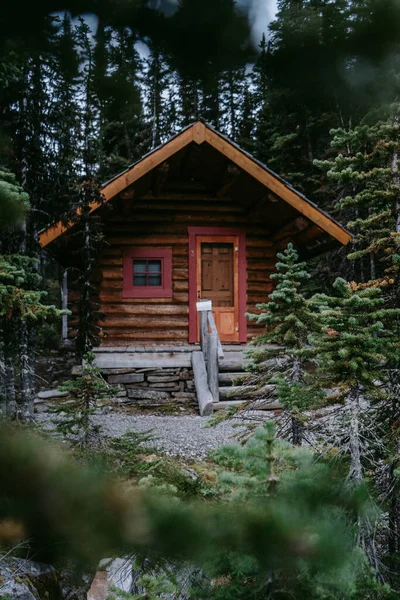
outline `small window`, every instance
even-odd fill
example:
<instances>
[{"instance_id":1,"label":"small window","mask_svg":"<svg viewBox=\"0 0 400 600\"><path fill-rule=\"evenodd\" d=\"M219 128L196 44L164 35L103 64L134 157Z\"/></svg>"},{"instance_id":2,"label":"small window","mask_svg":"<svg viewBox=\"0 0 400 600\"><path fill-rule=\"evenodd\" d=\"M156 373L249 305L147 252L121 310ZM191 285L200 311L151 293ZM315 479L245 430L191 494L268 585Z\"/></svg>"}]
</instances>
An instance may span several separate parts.
<instances>
[{"instance_id":1,"label":"small window","mask_svg":"<svg viewBox=\"0 0 400 600\"><path fill-rule=\"evenodd\" d=\"M146 298L156 297L172 297L172 251L168 249L159 250L155 249L135 248L127 251L124 256L124 282L123 297L130 297Z\"/></svg>"}]
</instances>

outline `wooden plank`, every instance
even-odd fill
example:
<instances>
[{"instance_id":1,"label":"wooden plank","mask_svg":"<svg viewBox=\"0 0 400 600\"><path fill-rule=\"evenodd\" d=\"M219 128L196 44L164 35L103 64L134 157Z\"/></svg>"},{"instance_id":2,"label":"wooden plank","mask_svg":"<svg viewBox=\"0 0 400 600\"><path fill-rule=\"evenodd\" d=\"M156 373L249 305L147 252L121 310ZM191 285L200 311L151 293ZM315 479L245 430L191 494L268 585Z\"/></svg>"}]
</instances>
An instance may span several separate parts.
<instances>
[{"instance_id":1,"label":"wooden plank","mask_svg":"<svg viewBox=\"0 0 400 600\"><path fill-rule=\"evenodd\" d=\"M192 128L193 136L193 141L197 144L202 144L205 140L205 129L206 129L204 124L200 122L196 122L193 126Z\"/></svg>"},{"instance_id":2,"label":"wooden plank","mask_svg":"<svg viewBox=\"0 0 400 600\"><path fill-rule=\"evenodd\" d=\"M182 340L187 341L188 335L187 326L183 325L183 330L176 329L172 331L159 329L149 330L140 330L130 331L108 328L106 332L106 339L130 341L135 340L145 340L149 341L164 340L173 340L171 341ZM99 334L99 337L104 337L104 333L103 336Z\"/></svg>"},{"instance_id":3,"label":"wooden plank","mask_svg":"<svg viewBox=\"0 0 400 600\"><path fill-rule=\"evenodd\" d=\"M284 407L278 402L269 402L271 403L264 402L254 403L247 410L254 410L273 411L280 410ZM239 407L243 405L245 401L236 401L233 400L229 401L221 401L213 405L213 410L225 410L232 407Z\"/></svg>"},{"instance_id":4,"label":"wooden plank","mask_svg":"<svg viewBox=\"0 0 400 600\"><path fill-rule=\"evenodd\" d=\"M200 415L205 417L213 413L213 398L208 385L207 375L203 352L199 351L194 351L191 360L193 370L195 387L199 406Z\"/></svg>"},{"instance_id":5,"label":"wooden plank","mask_svg":"<svg viewBox=\"0 0 400 600\"><path fill-rule=\"evenodd\" d=\"M124 298L122 295L122 289L117 290L113 289L102 289L100 290L99 299L102 305L102 306L108 303L128 303L133 305L138 304L143 302L143 298L139 299L129 298ZM188 304L188 293L174 292L173 295L173 299L169 298L147 298L145 303L162 305L167 304Z\"/></svg>"},{"instance_id":6,"label":"wooden plank","mask_svg":"<svg viewBox=\"0 0 400 600\"><path fill-rule=\"evenodd\" d=\"M207 350L208 332L208 318L207 311L203 310L201 310L199 315L200 323L200 347L202 351L206 354Z\"/></svg>"},{"instance_id":7,"label":"wooden plank","mask_svg":"<svg viewBox=\"0 0 400 600\"><path fill-rule=\"evenodd\" d=\"M139 231L135 236L123 236L119 237L113 236L107 236L107 242L113 246L123 246L128 245L133 246L137 245L144 246L166 246L179 245L186 246L188 243L188 238L178 233L177 234L153 235L146 233L141 234ZM164 229L165 231L165 224Z\"/></svg>"},{"instance_id":8,"label":"wooden plank","mask_svg":"<svg viewBox=\"0 0 400 600\"><path fill-rule=\"evenodd\" d=\"M208 334L207 339L207 379L209 388L214 402L219 402L219 381L218 358L218 346L219 338L217 332L213 332Z\"/></svg>"},{"instance_id":9,"label":"wooden plank","mask_svg":"<svg viewBox=\"0 0 400 600\"><path fill-rule=\"evenodd\" d=\"M211 332L217 336L217 351L218 359L223 359L224 357L224 353L222 345L219 336L212 311L208 311L207 314L208 318L208 322Z\"/></svg>"},{"instance_id":10,"label":"wooden plank","mask_svg":"<svg viewBox=\"0 0 400 600\"><path fill-rule=\"evenodd\" d=\"M107 310L107 314L116 315L130 315L161 316L167 316L178 315L183 316L188 315L188 307L180 305L174 305L172 304L161 306L145 304L114 304L103 305L103 309Z\"/></svg>"},{"instance_id":11,"label":"wooden plank","mask_svg":"<svg viewBox=\"0 0 400 600\"><path fill-rule=\"evenodd\" d=\"M180 329L188 326L188 319L181 316L171 316L160 314L157 316L160 318L154 318L154 315L150 318L146 315L137 316L133 314L125 318L118 318L114 315L107 316L106 320L99 322L99 325L105 330L118 328L131 329L138 329L136 328L147 329L169 328L171 329L178 328Z\"/></svg>"},{"instance_id":12,"label":"wooden plank","mask_svg":"<svg viewBox=\"0 0 400 600\"><path fill-rule=\"evenodd\" d=\"M165 368L171 367L191 368L191 357L190 353L179 352L167 354L152 352L154 353L129 353L113 351L109 353L96 353L95 364L101 368L105 368L109 369L114 368L123 369L130 368Z\"/></svg>"},{"instance_id":13,"label":"wooden plank","mask_svg":"<svg viewBox=\"0 0 400 600\"><path fill-rule=\"evenodd\" d=\"M168 213L173 211L176 212L183 212L189 215L193 213L199 212L199 213L212 211L218 213L244 214L244 210L242 206L216 200L212 201L206 198L198 198L197 203L189 203L187 198L178 203L172 199L166 199L163 202L149 201L144 202L143 199L135 203L135 219L136 221L136 216L139 212L148 213L151 211L160 211L152 215L155 221L159 219L160 212Z\"/></svg>"},{"instance_id":14,"label":"wooden plank","mask_svg":"<svg viewBox=\"0 0 400 600\"><path fill-rule=\"evenodd\" d=\"M347 245L351 239L351 235L315 207L310 204L300 197L297 193L267 171L237 148L206 127L205 134L205 141L227 157L238 166L277 195L336 239L344 245Z\"/></svg>"}]
</instances>

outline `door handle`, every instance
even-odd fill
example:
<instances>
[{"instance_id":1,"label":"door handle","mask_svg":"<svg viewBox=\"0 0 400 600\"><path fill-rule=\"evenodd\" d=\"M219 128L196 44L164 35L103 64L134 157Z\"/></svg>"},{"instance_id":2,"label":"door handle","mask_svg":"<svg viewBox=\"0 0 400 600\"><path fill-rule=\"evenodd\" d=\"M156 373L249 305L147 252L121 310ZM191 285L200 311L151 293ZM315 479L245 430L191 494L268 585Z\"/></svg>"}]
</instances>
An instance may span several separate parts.
<instances>
[{"instance_id":1,"label":"door handle","mask_svg":"<svg viewBox=\"0 0 400 600\"><path fill-rule=\"evenodd\" d=\"M201 295L201 291L199 288L197 291L197 299L200 300Z\"/></svg>"}]
</instances>

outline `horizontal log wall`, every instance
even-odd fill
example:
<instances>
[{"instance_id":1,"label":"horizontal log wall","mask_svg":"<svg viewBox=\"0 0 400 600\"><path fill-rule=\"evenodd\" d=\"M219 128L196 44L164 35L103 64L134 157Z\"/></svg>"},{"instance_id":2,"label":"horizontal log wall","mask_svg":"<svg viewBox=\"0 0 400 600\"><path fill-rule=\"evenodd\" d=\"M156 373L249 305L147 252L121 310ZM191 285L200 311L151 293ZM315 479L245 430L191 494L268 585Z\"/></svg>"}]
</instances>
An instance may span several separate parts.
<instances>
[{"instance_id":1,"label":"horizontal log wall","mask_svg":"<svg viewBox=\"0 0 400 600\"><path fill-rule=\"evenodd\" d=\"M144 203L134 202L131 217L114 214L104 225L106 243L100 263L101 279L99 286L99 298L102 312L107 316L101 324L103 329L102 344L112 346L141 344L184 343L188 343L188 226L232 227L243 228L246 234L247 280L247 312L257 312L256 304L265 300L272 289L270 275L274 268L275 252L271 242L261 226L246 223L244 212L240 213L237 206L231 206L221 200L207 206L208 212L204 210L204 202L195 203L190 200L190 212L183 202L180 209L164 200ZM143 248L172 248L172 298L123 298L123 256L124 250L133 246ZM77 292L72 291L69 296L74 314L69 322L72 329L76 328L76 310L73 305L77 298ZM252 322L248 322L248 339L260 333L260 326ZM166 202L171 210L159 210Z\"/></svg>"}]
</instances>

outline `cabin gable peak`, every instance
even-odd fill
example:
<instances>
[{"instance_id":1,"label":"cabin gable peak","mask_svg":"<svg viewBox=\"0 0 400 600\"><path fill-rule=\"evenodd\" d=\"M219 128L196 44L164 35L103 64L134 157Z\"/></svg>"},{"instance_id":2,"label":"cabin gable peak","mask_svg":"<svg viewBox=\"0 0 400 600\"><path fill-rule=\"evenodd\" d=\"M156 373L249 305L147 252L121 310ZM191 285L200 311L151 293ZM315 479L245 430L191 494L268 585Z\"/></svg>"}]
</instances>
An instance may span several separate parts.
<instances>
[{"instance_id":1,"label":"cabin gable peak","mask_svg":"<svg viewBox=\"0 0 400 600\"><path fill-rule=\"evenodd\" d=\"M157 148L151 151L124 171L105 183L101 188L103 202L108 202L130 188L133 184L152 171L158 168L160 173L164 164L180 151L190 144L202 145L207 144L230 161L231 168L227 170L227 178L224 186L228 187L235 178L235 171L246 173L252 178L265 187L266 191L281 199L340 244L347 245L352 236L342 226L275 173L203 120L200 119L187 127ZM49 226L40 232L38 237L39 243L42 247L46 247L74 225L74 221L66 222L60 222ZM90 208L90 212L97 210L103 203L93 202ZM226 191L222 182L220 193Z\"/></svg>"}]
</instances>

